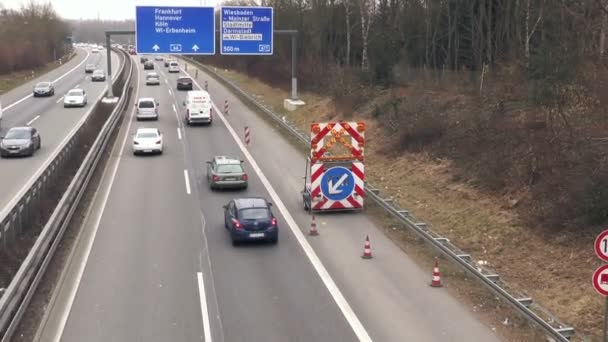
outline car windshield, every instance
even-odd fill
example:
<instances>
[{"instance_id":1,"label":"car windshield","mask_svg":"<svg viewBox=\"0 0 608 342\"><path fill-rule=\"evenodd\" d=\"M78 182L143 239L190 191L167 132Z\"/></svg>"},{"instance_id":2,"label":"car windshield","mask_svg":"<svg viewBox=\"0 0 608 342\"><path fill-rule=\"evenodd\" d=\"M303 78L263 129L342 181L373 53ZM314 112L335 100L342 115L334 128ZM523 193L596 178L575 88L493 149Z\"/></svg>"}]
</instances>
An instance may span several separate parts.
<instances>
[{"instance_id":1,"label":"car windshield","mask_svg":"<svg viewBox=\"0 0 608 342\"><path fill-rule=\"evenodd\" d=\"M137 134L137 138L157 138L158 136L158 134L154 132L141 132Z\"/></svg>"},{"instance_id":2,"label":"car windshield","mask_svg":"<svg viewBox=\"0 0 608 342\"><path fill-rule=\"evenodd\" d=\"M23 129L12 129L7 132L5 139L28 139L30 138L30 134L29 130Z\"/></svg>"},{"instance_id":3,"label":"car windshield","mask_svg":"<svg viewBox=\"0 0 608 342\"><path fill-rule=\"evenodd\" d=\"M147 78L158 78L158 75L156 74L149 74L148 73Z\"/></svg>"},{"instance_id":4,"label":"car windshield","mask_svg":"<svg viewBox=\"0 0 608 342\"><path fill-rule=\"evenodd\" d=\"M152 101L140 101L139 104L139 108L154 108L155 106L154 102Z\"/></svg>"},{"instance_id":5,"label":"car windshield","mask_svg":"<svg viewBox=\"0 0 608 342\"><path fill-rule=\"evenodd\" d=\"M268 219L270 216L269 210L265 208L248 208L244 209L241 209L239 213L240 218L244 220L255 220Z\"/></svg>"},{"instance_id":6,"label":"car windshield","mask_svg":"<svg viewBox=\"0 0 608 342\"><path fill-rule=\"evenodd\" d=\"M82 94L82 90L70 90L67 95L68 96L81 96Z\"/></svg>"},{"instance_id":7,"label":"car windshield","mask_svg":"<svg viewBox=\"0 0 608 342\"><path fill-rule=\"evenodd\" d=\"M217 170L218 173L242 173L243 171L243 167L239 164L226 164L222 165L218 165Z\"/></svg>"},{"instance_id":8,"label":"car windshield","mask_svg":"<svg viewBox=\"0 0 608 342\"><path fill-rule=\"evenodd\" d=\"M44 87L48 87L50 86L50 82L42 82L40 83L39 83L35 86L38 87L42 88Z\"/></svg>"},{"instance_id":9,"label":"car windshield","mask_svg":"<svg viewBox=\"0 0 608 342\"><path fill-rule=\"evenodd\" d=\"M179 78L178 81L181 82L190 82L191 80L191 79L186 77L184 78Z\"/></svg>"}]
</instances>

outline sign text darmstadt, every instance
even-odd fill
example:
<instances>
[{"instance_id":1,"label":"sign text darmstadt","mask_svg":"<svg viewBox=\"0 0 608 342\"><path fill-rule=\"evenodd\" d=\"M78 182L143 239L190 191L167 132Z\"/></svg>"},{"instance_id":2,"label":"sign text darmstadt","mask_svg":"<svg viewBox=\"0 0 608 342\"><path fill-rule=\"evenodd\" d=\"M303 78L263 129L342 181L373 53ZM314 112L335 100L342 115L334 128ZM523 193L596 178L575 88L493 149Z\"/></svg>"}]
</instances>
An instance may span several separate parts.
<instances>
[{"instance_id":1,"label":"sign text darmstadt","mask_svg":"<svg viewBox=\"0 0 608 342\"><path fill-rule=\"evenodd\" d=\"M215 54L215 19L213 7L136 6L136 53L149 54Z\"/></svg>"}]
</instances>

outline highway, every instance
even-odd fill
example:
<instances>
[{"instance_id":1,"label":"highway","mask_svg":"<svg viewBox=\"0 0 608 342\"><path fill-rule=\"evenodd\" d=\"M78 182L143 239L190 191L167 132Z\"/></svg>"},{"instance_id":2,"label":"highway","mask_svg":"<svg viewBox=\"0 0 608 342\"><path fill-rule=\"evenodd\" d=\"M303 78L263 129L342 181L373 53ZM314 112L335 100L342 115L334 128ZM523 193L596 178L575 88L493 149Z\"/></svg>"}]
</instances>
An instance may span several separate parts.
<instances>
[{"instance_id":1,"label":"highway","mask_svg":"<svg viewBox=\"0 0 608 342\"><path fill-rule=\"evenodd\" d=\"M0 159L0 187L2 191L0 197L0 211L11 201L19 191L53 153L65 138L89 112L96 100L100 98L106 86L106 82L91 82L89 74L85 74L84 69L85 64L92 63L105 70L107 69L105 49L96 54L90 53L90 49L77 49L77 54L72 60L47 74L4 94L0 98L4 111L0 133L4 133L9 127L28 125L36 128L40 132L42 147L30 158ZM88 104L83 108L63 108L63 96L68 90L79 86L87 92ZM51 97L43 97L33 98L32 93L33 86L38 82L47 80L54 81L55 87L55 95ZM120 58L117 54L112 53L113 73L119 69Z\"/></svg>"},{"instance_id":2,"label":"highway","mask_svg":"<svg viewBox=\"0 0 608 342\"><path fill-rule=\"evenodd\" d=\"M268 123L256 115L223 87L200 71L198 81L208 80L211 95L216 104L230 100L231 114L226 117L216 114L212 126L184 127L181 117L185 92L175 91L176 74L168 74L162 64L156 61L156 69L161 73L161 86L145 86L142 65L137 62L140 70L138 97L154 96L160 103L160 120L156 122L136 122L131 111L122 129L83 230L82 236L37 336L39 341L434 341L498 341L497 337L443 290L429 287L430 270L421 270L364 215L359 213L323 215L318 218L321 237L305 238L311 218L303 211L300 196L305 157L283 139ZM232 197L248 195L265 196L273 202L280 229L279 245L256 245L233 247L223 225L222 206ZM215 155L229 155L245 160L250 184L245 192L210 192L205 179L205 162ZM164 133L165 153L159 156L134 157L130 149L131 135L138 127L159 127ZM366 234L372 238L374 260L360 259ZM247 150L239 140L245 124L252 128L252 146Z\"/></svg>"}]
</instances>

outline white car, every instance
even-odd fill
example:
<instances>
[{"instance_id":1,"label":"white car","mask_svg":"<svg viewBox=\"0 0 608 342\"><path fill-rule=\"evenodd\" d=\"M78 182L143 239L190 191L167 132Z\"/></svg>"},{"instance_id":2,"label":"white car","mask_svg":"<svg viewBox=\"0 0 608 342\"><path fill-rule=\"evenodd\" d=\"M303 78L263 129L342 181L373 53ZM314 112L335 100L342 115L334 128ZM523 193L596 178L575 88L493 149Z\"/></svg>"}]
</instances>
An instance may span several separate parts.
<instances>
[{"instance_id":1,"label":"white car","mask_svg":"<svg viewBox=\"0 0 608 342\"><path fill-rule=\"evenodd\" d=\"M68 91L64 97L64 107L82 107L86 106L87 102L87 98L85 90L76 88L77 89L72 89Z\"/></svg>"},{"instance_id":2,"label":"white car","mask_svg":"<svg viewBox=\"0 0 608 342\"><path fill-rule=\"evenodd\" d=\"M163 150L163 135L158 128L139 128L135 134L133 141L133 154L136 155L142 153L155 153L162 154Z\"/></svg>"},{"instance_id":3,"label":"white car","mask_svg":"<svg viewBox=\"0 0 608 342\"><path fill-rule=\"evenodd\" d=\"M148 72L146 76L146 85L160 85L160 76L155 72Z\"/></svg>"},{"instance_id":4,"label":"white car","mask_svg":"<svg viewBox=\"0 0 608 342\"><path fill-rule=\"evenodd\" d=\"M179 65L177 61L172 61L169 63L169 67L168 72L171 73L178 73L180 72Z\"/></svg>"},{"instance_id":5,"label":"white car","mask_svg":"<svg viewBox=\"0 0 608 342\"><path fill-rule=\"evenodd\" d=\"M91 53L99 53L99 49L97 48L93 48L91 51Z\"/></svg>"}]
</instances>

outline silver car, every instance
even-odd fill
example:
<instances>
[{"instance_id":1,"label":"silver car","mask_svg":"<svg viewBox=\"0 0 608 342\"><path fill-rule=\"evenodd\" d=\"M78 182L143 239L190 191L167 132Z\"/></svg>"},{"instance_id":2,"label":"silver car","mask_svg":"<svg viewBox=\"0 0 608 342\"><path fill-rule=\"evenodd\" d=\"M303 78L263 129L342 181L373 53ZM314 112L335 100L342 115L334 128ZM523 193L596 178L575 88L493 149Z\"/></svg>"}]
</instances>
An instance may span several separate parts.
<instances>
[{"instance_id":1,"label":"silver car","mask_svg":"<svg viewBox=\"0 0 608 342\"><path fill-rule=\"evenodd\" d=\"M158 111L158 102L153 98L140 98L135 105L137 110L136 117L137 120L145 119L149 119L158 120L159 116Z\"/></svg>"},{"instance_id":2,"label":"silver car","mask_svg":"<svg viewBox=\"0 0 608 342\"><path fill-rule=\"evenodd\" d=\"M36 84L33 90L33 95L34 97L45 96L53 96L55 92L55 89L52 83L53 82L41 82Z\"/></svg>"},{"instance_id":3,"label":"silver car","mask_svg":"<svg viewBox=\"0 0 608 342\"><path fill-rule=\"evenodd\" d=\"M19 156L32 156L36 150L41 149L41 139L37 130L32 127L27 126L23 127L14 127L10 129L5 136L0 139L0 157Z\"/></svg>"},{"instance_id":4,"label":"silver car","mask_svg":"<svg viewBox=\"0 0 608 342\"><path fill-rule=\"evenodd\" d=\"M98 81L105 81L106 79L105 71L101 69L98 69L94 71L92 77L91 75L91 79L93 82Z\"/></svg>"},{"instance_id":5,"label":"silver car","mask_svg":"<svg viewBox=\"0 0 608 342\"><path fill-rule=\"evenodd\" d=\"M148 72L146 76L146 85L160 85L160 76L155 72Z\"/></svg>"},{"instance_id":6,"label":"silver car","mask_svg":"<svg viewBox=\"0 0 608 342\"><path fill-rule=\"evenodd\" d=\"M82 107L86 106L87 102L86 90L77 88L76 89L72 89L68 91L64 97L64 107Z\"/></svg>"},{"instance_id":7,"label":"silver car","mask_svg":"<svg viewBox=\"0 0 608 342\"><path fill-rule=\"evenodd\" d=\"M248 177L242 165L243 162L240 160L223 156L215 156L211 161L207 161L207 180L211 189L230 188L235 188L246 189L248 186Z\"/></svg>"}]
</instances>

